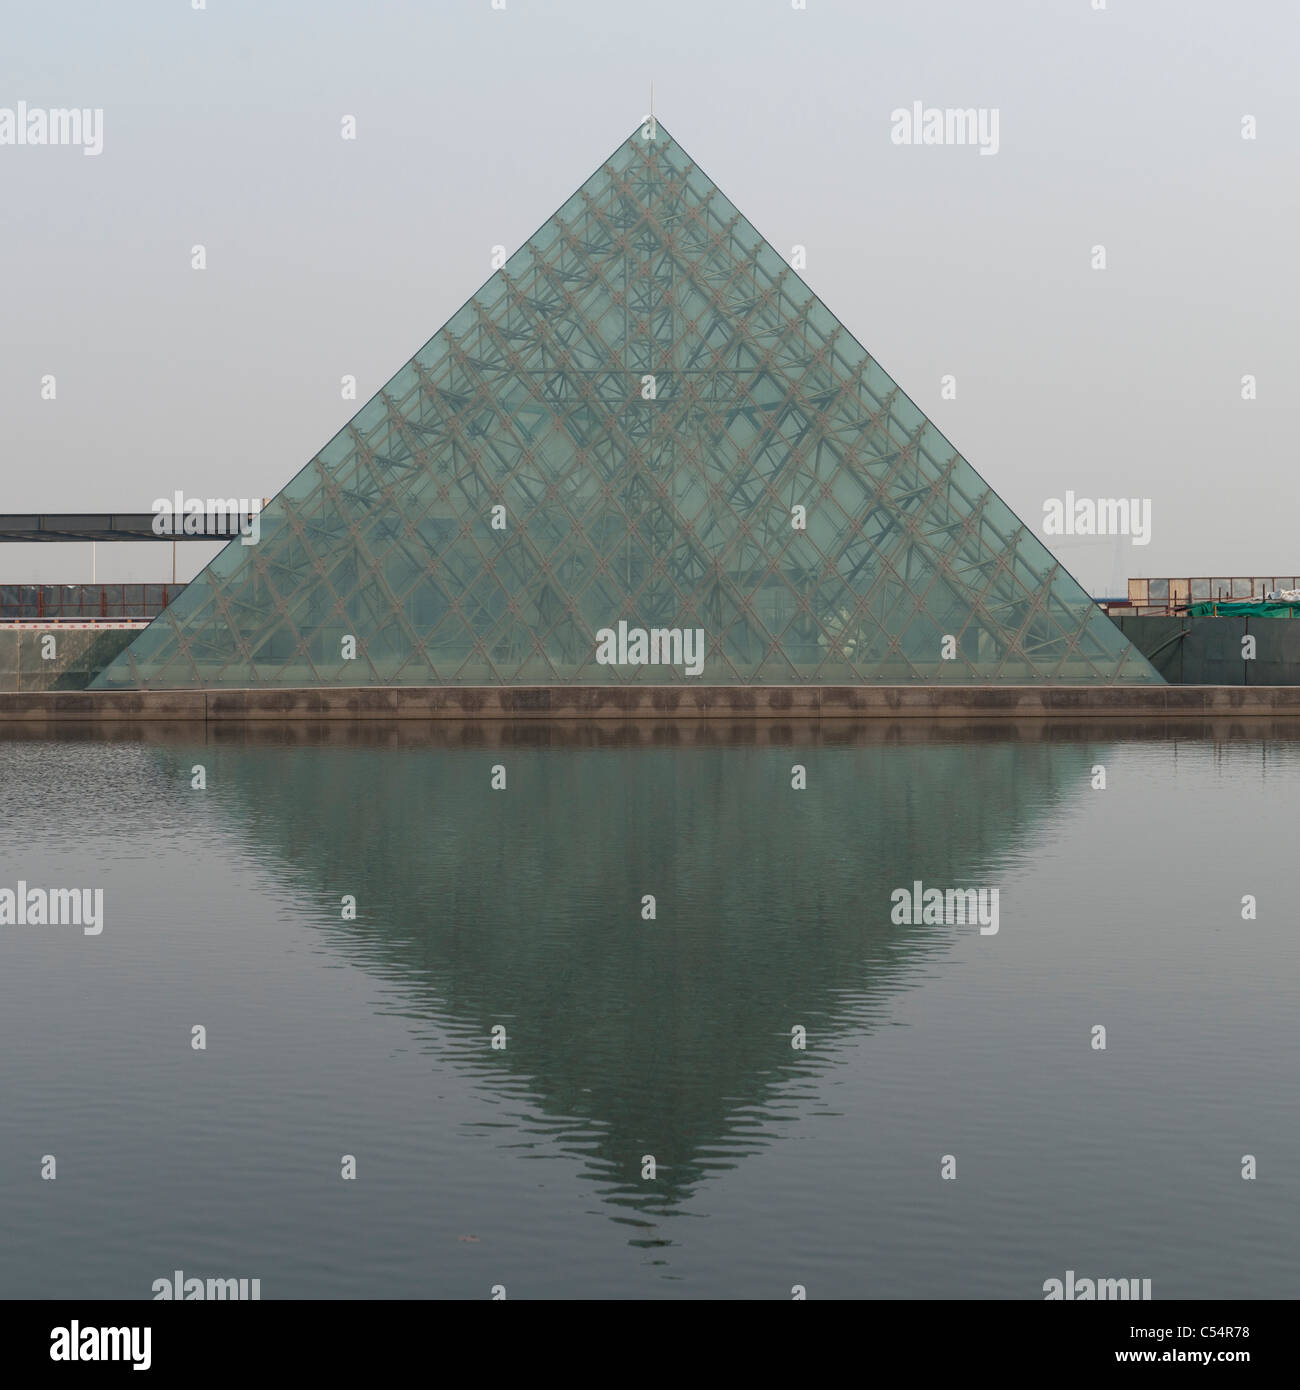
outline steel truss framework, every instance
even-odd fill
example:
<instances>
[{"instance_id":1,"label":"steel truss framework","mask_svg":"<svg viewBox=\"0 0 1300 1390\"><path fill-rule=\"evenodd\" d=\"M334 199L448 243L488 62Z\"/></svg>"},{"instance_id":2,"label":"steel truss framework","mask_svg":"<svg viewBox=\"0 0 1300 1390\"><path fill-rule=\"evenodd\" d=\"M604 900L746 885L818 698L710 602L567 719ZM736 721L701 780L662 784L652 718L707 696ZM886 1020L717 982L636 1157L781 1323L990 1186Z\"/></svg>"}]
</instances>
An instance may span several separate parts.
<instances>
[{"instance_id":1,"label":"steel truss framework","mask_svg":"<svg viewBox=\"0 0 1300 1390\"><path fill-rule=\"evenodd\" d=\"M263 510L259 544L231 543L94 683L96 688L551 683L1160 682L1158 674L660 125L648 139L638 130ZM597 665L597 632L622 620L647 628L703 628L707 655L699 677L678 667ZM492 529L492 507L504 507L505 530Z\"/></svg>"}]
</instances>

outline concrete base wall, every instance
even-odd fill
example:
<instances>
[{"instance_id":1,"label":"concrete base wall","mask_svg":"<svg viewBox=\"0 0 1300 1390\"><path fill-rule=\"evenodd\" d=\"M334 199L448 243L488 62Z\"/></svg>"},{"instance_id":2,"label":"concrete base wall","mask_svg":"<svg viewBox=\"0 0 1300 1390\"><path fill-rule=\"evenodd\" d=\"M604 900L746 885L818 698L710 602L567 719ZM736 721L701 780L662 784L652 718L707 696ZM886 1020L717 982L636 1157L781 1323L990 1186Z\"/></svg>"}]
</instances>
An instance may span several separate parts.
<instances>
[{"instance_id":1,"label":"concrete base wall","mask_svg":"<svg viewBox=\"0 0 1300 1390\"><path fill-rule=\"evenodd\" d=\"M82 690L127 645L138 635L140 629L113 628L89 629L28 624L21 627L0 628L0 691ZM50 637L53 641L53 655L46 657Z\"/></svg>"},{"instance_id":2,"label":"concrete base wall","mask_svg":"<svg viewBox=\"0 0 1300 1390\"><path fill-rule=\"evenodd\" d=\"M1300 621L1292 619L1232 616L1206 617L1154 617L1120 616L1112 619L1168 682L1183 684L1267 686L1300 685ZM1250 661L1242 658L1242 638L1248 634L1255 638L1256 654Z\"/></svg>"},{"instance_id":3,"label":"concrete base wall","mask_svg":"<svg viewBox=\"0 0 1300 1390\"><path fill-rule=\"evenodd\" d=\"M0 693L0 722L151 720L188 722L403 719L508 720L751 719L957 719L1289 717L1300 717L1300 686L1180 686L1145 687L1041 686L866 687L547 687L333 688L208 691L58 691Z\"/></svg>"}]
</instances>

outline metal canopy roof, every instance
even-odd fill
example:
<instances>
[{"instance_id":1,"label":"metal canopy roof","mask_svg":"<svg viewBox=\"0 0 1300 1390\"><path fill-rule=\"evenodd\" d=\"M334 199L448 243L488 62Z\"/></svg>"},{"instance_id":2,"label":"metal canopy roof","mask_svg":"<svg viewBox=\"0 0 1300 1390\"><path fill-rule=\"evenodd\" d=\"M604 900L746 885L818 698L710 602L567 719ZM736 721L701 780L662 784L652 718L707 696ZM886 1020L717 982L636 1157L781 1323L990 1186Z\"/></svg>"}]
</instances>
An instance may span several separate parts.
<instances>
[{"instance_id":1,"label":"metal canopy roof","mask_svg":"<svg viewBox=\"0 0 1300 1390\"><path fill-rule=\"evenodd\" d=\"M141 514L0 514L0 542L87 541L209 541L229 539L238 533L238 523L251 520L253 513L241 513L235 521L226 515L210 514L201 518L184 518L188 523L201 519L201 531L157 534L154 530L156 513Z\"/></svg>"}]
</instances>

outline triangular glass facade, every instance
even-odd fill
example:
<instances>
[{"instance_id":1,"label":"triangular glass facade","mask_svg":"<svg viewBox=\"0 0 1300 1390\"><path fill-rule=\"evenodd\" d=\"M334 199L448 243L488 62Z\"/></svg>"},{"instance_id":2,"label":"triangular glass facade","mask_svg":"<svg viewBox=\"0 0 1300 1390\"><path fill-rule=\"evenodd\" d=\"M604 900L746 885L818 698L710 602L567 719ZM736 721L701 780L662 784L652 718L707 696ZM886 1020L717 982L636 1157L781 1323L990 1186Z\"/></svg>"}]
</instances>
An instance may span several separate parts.
<instances>
[{"instance_id":1,"label":"triangular glass facade","mask_svg":"<svg viewBox=\"0 0 1300 1390\"><path fill-rule=\"evenodd\" d=\"M265 508L259 544L231 543L99 677L95 688L654 683L747 684L1161 682L1160 676L660 125L649 139L640 128Z\"/></svg>"}]
</instances>

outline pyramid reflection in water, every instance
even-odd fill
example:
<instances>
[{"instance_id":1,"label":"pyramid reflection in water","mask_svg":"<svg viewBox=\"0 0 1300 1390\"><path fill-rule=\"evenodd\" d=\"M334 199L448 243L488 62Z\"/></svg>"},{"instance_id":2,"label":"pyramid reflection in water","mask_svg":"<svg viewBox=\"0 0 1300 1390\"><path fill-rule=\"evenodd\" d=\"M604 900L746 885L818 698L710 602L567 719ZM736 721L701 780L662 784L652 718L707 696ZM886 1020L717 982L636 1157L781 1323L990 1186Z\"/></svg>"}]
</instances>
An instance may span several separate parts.
<instances>
[{"instance_id":1,"label":"pyramid reflection in water","mask_svg":"<svg viewBox=\"0 0 1300 1390\"><path fill-rule=\"evenodd\" d=\"M571 1152L617 1211L664 1212L688 1197L706 1177L764 1146L811 1102L815 1077L896 1018L895 1002L968 935L977 949L1001 949L1021 931L1007 877L1101 753L1089 745L1017 742L775 747L434 746L449 730L401 728L397 747L290 747L267 744L273 731L227 730L238 742L204 748L213 803L347 961L389 983L384 1010L404 1016L433 1058L508 1101L484 1142ZM890 922L891 890L913 883L1002 885L1002 935L983 939L975 927L897 927ZM809 791L791 791L792 764L807 766ZM357 897L357 921L340 921L340 896ZM657 1157L656 1182L640 1180L642 1155ZM507 790L490 790L492 766L507 768ZM505 1024L509 1046L491 1050L493 1025ZM657 896L655 921L641 920L645 893ZM808 1029L807 1051L790 1046L795 1025Z\"/></svg>"}]
</instances>

